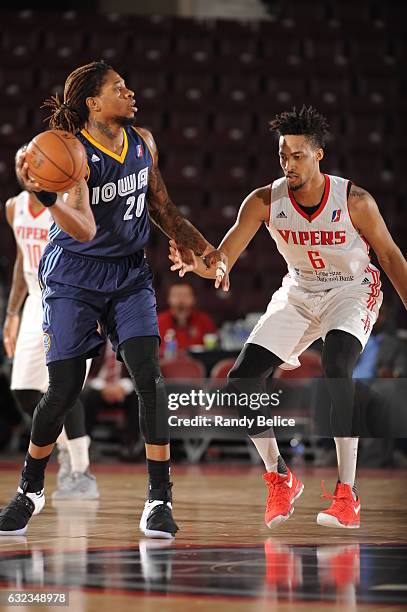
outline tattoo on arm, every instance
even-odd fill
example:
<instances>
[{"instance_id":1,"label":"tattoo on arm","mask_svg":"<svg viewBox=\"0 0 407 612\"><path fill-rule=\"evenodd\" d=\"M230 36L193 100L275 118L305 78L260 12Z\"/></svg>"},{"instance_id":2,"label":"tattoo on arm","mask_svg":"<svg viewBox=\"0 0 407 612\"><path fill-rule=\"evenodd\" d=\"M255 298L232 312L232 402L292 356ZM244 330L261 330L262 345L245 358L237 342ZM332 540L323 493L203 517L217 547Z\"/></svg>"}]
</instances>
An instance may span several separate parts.
<instances>
[{"instance_id":1,"label":"tattoo on arm","mask_svg":"<svg viewBox=\"0 0 407 612\"><path fill-rule=\"evenodd\" d=\"M161 174L158 168L153 168L150 174L148 194L148 203L150 216L154 223L168 236L174 239L179 245L192 250L198 256L202 255L208 246L207 242L200 232L186 219L183 216L171 200L169 196Z\"/></svg>"},{"instance_id":2,"label":"tattoo on arm","mask_svg":"<svg viewBox=\"0 0 407 612\"><path fill-rule=\"evenodd\" d=\"M82 208L82 189L80 184L75 185L74 198L74 203L73 207L77 210L81 210Z\"/></svg>"},{"instance_id":3,"label":"tattoo on arm","mask_svg":"<svg viewBox=\"0 0 407 612\"><path fill-rule=\"evenodd\" d=\"M349 195L349 197L358 198L363 198L370 194L365 190L352 184Z\"/></svg>"}]
</instances>

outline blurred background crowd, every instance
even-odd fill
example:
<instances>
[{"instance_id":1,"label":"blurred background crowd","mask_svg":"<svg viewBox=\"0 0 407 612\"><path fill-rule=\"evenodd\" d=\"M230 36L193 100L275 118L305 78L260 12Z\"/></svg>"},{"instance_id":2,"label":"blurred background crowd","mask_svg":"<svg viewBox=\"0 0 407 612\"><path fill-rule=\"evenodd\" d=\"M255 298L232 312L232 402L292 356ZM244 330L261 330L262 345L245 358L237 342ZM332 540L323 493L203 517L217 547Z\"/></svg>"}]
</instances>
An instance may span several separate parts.
<instances>
[{"instance_id":1,"label":"blurred background crowd","mask_svg":"<svg viewBox=\"0 0 407 612\"><path fill-rule=\"evenodd\" d=\"M0 318L4 319L15 253L14 237L5 220L4 201L20 191L14 175L14 151L45 128L42 102L52 94L61 93L66 76L74 67L102 58L121 73L135 93L138 125L150 128L158 145L161 170L173 201L216 246L233 222L243 198L254 189L280 176L276 140L268 131L268 123L275 114L292 107L313 104L329 121L331 132L322 166L324 172L349 178L373 194L397 243L405 251L407 222L405 211L407 134L405 118L407 108L405 10L404 1L352 0L182 0L142 2L83 1L80 11L63 2L55 10L4 5L0 17ZM168 242L162 234L153 230L147 255L155 277L162 340L161 353L163 372L167 377L207 378L224 376L285 273L285 264L263 227L232 272L230 293L215 291L212 283L191 275L182 283L169 271ZM88 433L93 437L95 452L127 461L141 461L142 449L137 422L138 400L127 377L107 346L104 355L94 362L83 396L86 408ZM386 278L382 278L386 305L354 374L361 379L404 378L407 371L407 318L401 303ZM25 450L29 426L16 408L8 386L10 365L3 353L0 404L0 452L6 455ZM197 454L182 441L178 457L208 461L234 447L230 441L208 443ZM287 442L300 458L322 464L330 461L330 447L324 444L314 445L313 453L307 451L307 441L298 437ZM406 460L402 442L389 441L387 453L380 452L382 464L403 464ZM315 345L296 376L319 375L319 345ZM374 465L374 446L365 443L366 461Z\"/></svg>"}]
</instances>

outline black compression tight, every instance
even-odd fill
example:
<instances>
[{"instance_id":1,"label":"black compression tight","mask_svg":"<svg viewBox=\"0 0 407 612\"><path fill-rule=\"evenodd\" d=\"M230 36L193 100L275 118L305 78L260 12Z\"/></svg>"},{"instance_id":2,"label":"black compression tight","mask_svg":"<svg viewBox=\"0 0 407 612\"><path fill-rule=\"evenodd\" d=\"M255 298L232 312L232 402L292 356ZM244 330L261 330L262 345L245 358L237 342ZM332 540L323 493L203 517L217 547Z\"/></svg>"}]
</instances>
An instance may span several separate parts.
<instances>
[{"instance_id":1,"label":"black compression tight","mask_svg":"<svg viewBox=\"0 0 407 612\"><path fill-rule=\"evenodd\" d=\"M37 405L34 411L31 438L32 442L38 446L46 446L55 442L61 432L64 422L77 401L84 382L86 370L86 357L77 357L53 362L48 365L49 379L49 388ZM79 431L85 432L83 419ZM78 437L77 434L69 437ZM75 427L76 434L78 429Z\"/></svg>"},{"instance_id":2,"label":"black compression tight","mask_svg":"<svg viewBox=\"0 0 407 612\"><path fill-rule=\"evenodd\" d=\"M169 443L168 400L159 364L159 339L155 336L144 336L131 338L122 343L119 348L123 360L132 379L139 398L139 414L140 430L147 444L164 445Z\"/></svg>"},{"instance_id":3,"label":"black compression tight","mask_svg":"<svg viewBox=\"0 0 407 612\"><path fill-rule=\"evenodd\" d=\"M78 398L71 410L67 413L64 424L68 439L74 439L86 435L84 408L79 398ZM13 393L18 405L20 409L31 417L32 417L36 406L40 401L42 397L42 393L40 391L33 389L25 389L23 390L14 390Z\"/></svg>"},{"instance_id":4,"label":"black compression tight","mask_svg":"<svg viewBox=\"0 0 407 612\"><path fill-rule=\"evenodd\" d=\"M355 395L355 386L352 376L355 365L362 349L361 343L354 335L341 330L331 330L326 336L322 356L322 365L328 391L331 401L331 429L334 437L349 437L355 434L355 424L357 420L357 415L355 411L355 403L357 399Z\"/></svg>"}]
</instances>

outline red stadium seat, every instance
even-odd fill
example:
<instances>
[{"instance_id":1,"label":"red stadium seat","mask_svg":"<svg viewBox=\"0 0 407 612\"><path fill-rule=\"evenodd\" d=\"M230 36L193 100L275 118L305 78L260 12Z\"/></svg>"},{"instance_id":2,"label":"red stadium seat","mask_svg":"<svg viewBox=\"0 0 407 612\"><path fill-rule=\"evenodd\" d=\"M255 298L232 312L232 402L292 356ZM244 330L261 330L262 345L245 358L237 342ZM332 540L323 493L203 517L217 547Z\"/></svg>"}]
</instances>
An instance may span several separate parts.
<instances>
[{"instance_id":1,"label":"red stadium seat","mask_svg":"<svg viewBox=\"0 0 407 612\"><path fill-rule=\"evenodd\" d=\"M229 372L233 366L236 360L232 358L225 358L216 363L212 368L210 374L210 379L215 380L226 379Z\"/></svg>"},{"instance_id":2,"label":"red stadium seat","mask_svg":"<svg viewBox=\"0 0 407 612\"><path fill-rule=\"evenodd\" d=\"M200 379L205 377L205 369L201 362L198 361L185 355L182 355L173 360L160 360L160 367L164 378L169 379Z\"/></svg>"},{"instance_id":3,"label":"red stadium seat","mask_svg":"<svg viewBox=\"0 0 407 612\"><path fill-rule=\"evenodd\" d=\"M299 358L301 365L300 367L292 370L285 370L278 367L273 374L273 378L281 379L296 380L294 379L302 380L310 378L322 377L322 366L320 354L316 351L309 349L304 352Z\"/></svg>"}]
</instances>

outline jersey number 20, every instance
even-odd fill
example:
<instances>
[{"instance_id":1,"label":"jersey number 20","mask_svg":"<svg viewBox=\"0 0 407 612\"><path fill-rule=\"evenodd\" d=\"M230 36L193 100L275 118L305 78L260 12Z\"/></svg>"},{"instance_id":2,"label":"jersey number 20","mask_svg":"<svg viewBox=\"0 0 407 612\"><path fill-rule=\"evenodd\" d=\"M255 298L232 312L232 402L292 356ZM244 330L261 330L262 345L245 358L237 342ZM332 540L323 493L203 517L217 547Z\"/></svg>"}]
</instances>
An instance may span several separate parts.
<instances>
[{"instance_id":1,"label":"jersey number 20","mask_svg":"<svg viewBox=\"0 0 407 612\"><path fill-rule=\"evenodd\" d=\"M145 193L143 193L138 196L136 204L136 202L135 196L129 196L126 202L127 209L124 215L123 220L127 221L133 219L133 215L134 213L136 217L140 217L144 209L145 201ZM133 214L133 208L136 205L136 209Z\"/></svg>"}]
</instances>

